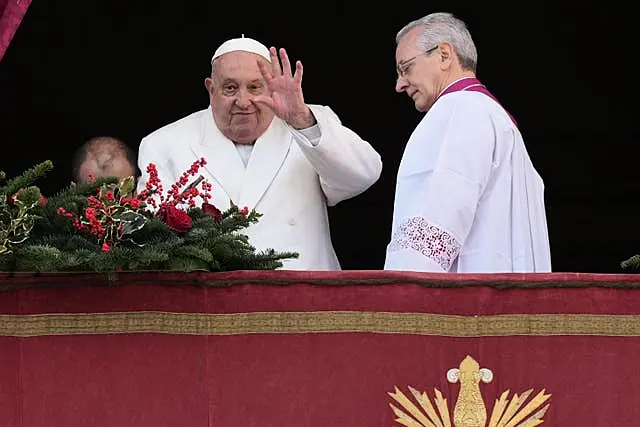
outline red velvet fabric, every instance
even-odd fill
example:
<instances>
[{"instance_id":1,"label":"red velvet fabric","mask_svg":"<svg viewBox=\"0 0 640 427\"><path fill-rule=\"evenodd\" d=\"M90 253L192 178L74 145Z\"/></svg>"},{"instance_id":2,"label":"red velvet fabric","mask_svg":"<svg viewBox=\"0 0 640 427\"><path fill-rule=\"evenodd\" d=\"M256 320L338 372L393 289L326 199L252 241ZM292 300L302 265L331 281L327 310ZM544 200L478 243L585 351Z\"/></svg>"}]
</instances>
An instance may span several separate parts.
<instances>
[{"instance_id":1,"label":"red velvet fabric","mask_svg":"<svg viewBox=\"0 0 640 427\"><path fill-rule=\"evenodd\" d=\"M469 355L494 373L493 382L479 385L489 414L495 401L505 389L517 394L531 388L552 394L544 426L591 426L634 425L639 418L640 372L637 367L640 336L537 336L531 335L458 337L401 333L337 332L212 334L208 335L156 333L73 334L71 323L67 334L20 338L0 335L0 419L3 426L302 426L393 426L395 418L389 406L395 385L409 396L408 385L433 397L434 386L443 392L452 411L461 386L447 382L446 373ZM109 287L103 276L88 274L0 275L0 285L8 289L0 293L0 315L32 315L153 312L178 313L278 313L319 312L428 313L471 317L502 314L568 314L635 315L629 322L640 323L640 279L635 276L591 275L448 276L383 272L237 272L216 274L124 273ZM210 287L192 286L206 281Z\"/></svg>"},{"instance_id":2,"label":"red velvet fabric","mask_svg":"<svg viewBox=\"0 0 640 427\"><path fill-rule=\"evenodd\" d=\"M0 0L0 59L1 61L30 4L32 0Z\"/></svg>"}]
</instances>

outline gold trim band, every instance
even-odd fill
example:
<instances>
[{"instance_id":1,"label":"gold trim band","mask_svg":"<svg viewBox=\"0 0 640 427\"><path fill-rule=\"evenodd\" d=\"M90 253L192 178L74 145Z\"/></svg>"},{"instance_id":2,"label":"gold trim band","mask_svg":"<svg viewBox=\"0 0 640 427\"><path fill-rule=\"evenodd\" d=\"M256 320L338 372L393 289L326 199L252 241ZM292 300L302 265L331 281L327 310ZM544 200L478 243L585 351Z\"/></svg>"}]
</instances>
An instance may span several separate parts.
<instances>
[{"instance_id":1,"label":"gold trim band","mask_svg":"<svg viewBox=\"0 0 640 427\"><path fill-rule=\"evenodd\" d=\"M362 311L323 311L319 312L268 312L221 314L154 312L133 312L66 314L0 315L0 336L17 337L31 337L53 335L151 333L193 335L291 334L304 333L343 333L356 332L394 334L429 335L453 337L478 337L519 335L528 336L563 335L582 335L632 337L640 336L640 315L547 314L512 314L485 316L466 316L414 313L368 312Z\"/></svg>"}]
</instances>

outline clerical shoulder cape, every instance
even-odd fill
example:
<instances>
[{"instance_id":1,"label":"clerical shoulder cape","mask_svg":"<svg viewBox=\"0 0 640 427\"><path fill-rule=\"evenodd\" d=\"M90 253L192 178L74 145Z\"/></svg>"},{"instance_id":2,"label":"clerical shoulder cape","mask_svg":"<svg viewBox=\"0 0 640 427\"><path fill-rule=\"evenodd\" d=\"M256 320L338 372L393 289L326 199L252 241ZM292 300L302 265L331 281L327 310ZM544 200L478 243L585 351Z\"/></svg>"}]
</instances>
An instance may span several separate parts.
<instances>
[{"instance_id":1,"label":"clerical shoulder cape","mask_svg":"<svg viewBox=\"0 0 640 427\"><path fill-rule=\"evenodd\" d=\"M550 253L544 199L544 183L531 162L522 137L513 119L489 92L475 78L458 81L443 92L415 129L406 146L397 177L391 241L387 247L385 269L442 272L551 272Z\"/></svg>"}]
</instances>

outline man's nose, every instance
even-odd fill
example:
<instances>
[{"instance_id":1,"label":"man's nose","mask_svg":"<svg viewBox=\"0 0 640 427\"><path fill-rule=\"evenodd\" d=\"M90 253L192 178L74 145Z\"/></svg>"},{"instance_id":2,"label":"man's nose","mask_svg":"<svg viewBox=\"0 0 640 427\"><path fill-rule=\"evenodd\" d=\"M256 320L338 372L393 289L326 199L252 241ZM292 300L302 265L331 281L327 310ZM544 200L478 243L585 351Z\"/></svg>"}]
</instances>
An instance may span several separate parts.
<instances>
[{"instance_id":1,"label":"man's nose","mask_svg":"<svg viewBox=\"0 0 640 427\"><path fill-rule=\"evenodd\" d=\"M245 109L249 107L251 103L251 96L245 91L241 90L238 94L236 100L236 104L241 108Z\"/></svg>"},{"instance_id":2,"label":"man's nose","mask_svg":"<svg viewBox=\"0 0 640 427\"><path fill-rule=\"evenodd\" d=\"M408 86L408 84L405 79L401 76L398 76L396 81L395 90L399 93L405 91Z\"/></svg>"}]
</instances>

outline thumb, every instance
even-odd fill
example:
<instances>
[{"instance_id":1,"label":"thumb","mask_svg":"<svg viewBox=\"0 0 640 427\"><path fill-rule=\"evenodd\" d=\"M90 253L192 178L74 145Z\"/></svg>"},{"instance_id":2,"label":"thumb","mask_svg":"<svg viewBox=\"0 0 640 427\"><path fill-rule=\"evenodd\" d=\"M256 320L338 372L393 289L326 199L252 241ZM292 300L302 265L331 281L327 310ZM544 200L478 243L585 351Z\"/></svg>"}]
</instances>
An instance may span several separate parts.
<instances>
[{"instance_id":1,"label":"thumb","mask_svg":"<svg viewBox=\"0 0 640 427\"><path fill-rule=\"evenodd\" d=\"M275 106L275 104L273 98L269 96L264 95L260 95L255 97L254 98L254 102L265 105L268 107L273 110Z\"/></svg>"}]
</instances>

